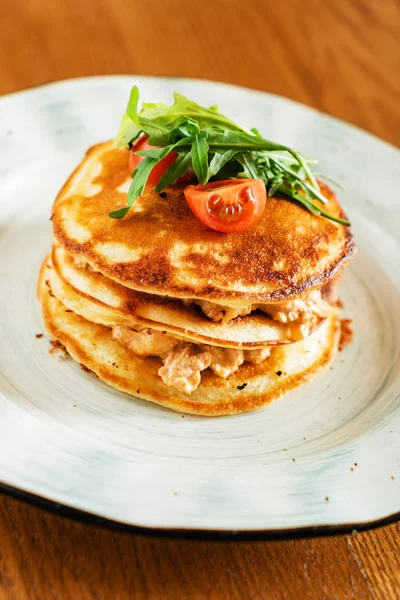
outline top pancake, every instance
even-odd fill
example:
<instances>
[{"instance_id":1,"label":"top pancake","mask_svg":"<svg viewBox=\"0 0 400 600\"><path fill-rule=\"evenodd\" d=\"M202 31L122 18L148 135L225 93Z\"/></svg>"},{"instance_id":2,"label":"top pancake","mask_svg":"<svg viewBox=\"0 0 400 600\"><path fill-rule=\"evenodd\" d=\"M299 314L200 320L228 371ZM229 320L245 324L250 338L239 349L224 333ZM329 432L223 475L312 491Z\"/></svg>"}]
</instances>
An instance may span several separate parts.
<instances>
[{"instance_id":1,"label":"top pancake","mask_svg":"<svg viewBox=\"0 0 400 600\"><path fill-rule=\"evenodd\" d=\"M55 202L52 217L55 237L68 251L85 259L92 267L127 287L141 291L174 297L204 299L230 306L236 306L249 300L277 302L302 294L311 289L320 287L337 274L354 253L355 248L349 228L314 215L293 202L276 198L268 198L264 214L256 227L240 233L224 234L211 230L198 221L189 209L183 194L184 184L173 186L160 195L149 189L135 202L127 216L120 221L108 217L109 212L125 205L130 181L128 166L128 152L114 148L110 141L93 147L63 187ZM343 212L333 192L322 183L321 190L330 201L325 208L329 213L344 217Z\"/></svg>"}]
</instances>

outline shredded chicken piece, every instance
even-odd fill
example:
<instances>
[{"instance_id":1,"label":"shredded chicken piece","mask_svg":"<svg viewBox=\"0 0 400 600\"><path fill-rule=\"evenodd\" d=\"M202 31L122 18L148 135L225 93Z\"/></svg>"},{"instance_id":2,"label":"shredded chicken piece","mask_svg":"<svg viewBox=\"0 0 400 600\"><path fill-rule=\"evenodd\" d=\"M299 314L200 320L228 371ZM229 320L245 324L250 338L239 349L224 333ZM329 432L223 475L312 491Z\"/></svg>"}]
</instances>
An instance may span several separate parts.
<instances>
[{"instance_id":1,"label":"shredded chicken piece","mask_svg":"<svg viewBox=\"0 0 400 600\"><path fill-rule=\"evenodd\" d=\"M221 348L210 346L203 346L211 353L212 359L210 366L214 373L221 377L226 378L233 373L235 373L244 362L248 362L254 364L259 364L270 355L271 349L267 347L255 350L247 350L235 349Z\"/></svg>"},{"instance_id":2,"label":"shredded chicken piece","mask_svg":"<svg viewBox=\"0 0 400 600\"><path fill-rule=\"evenodd\" d=\"M267 358L271 351L269 347L253 350L222 348L206 345L201 345L189 342L184 342L172 336L147 329L135 330L125 326L115 326L111 329L113 338L139 356L157 356L163 361L163 366L159 369L158 374L166 384L189 394L197 388L201 380L201 371L210 367L215 374L223 378L227 378L233 373L245 362L258 364Z\"/></svg>"},{"instance_id":3,"label":"shredded chicken piece","mask_svg":"<svg viewBox=\"0 0 400 600\"><path fill-rule=\"evenodd\" d=\"M177 346L178 340L171 336L148 329L144 329L136 331L125 326L114 326L112 332L113 338L139 356L160 356L170 351Z\"/></svg>"},{"instance_id":4,"label":"shredded chicken piece","mask_svg":"<svg viewBox=\"0 0 400 600\"><path fill-rule=\"evenodd\" d=\"M251 313L254 309L252 305L240 308L227 307L220 305L212 303L212 302L200 300L196 302L200 307L203 313L209 318L213 321L225 323L239 316L244 316Z\"/></svg>"},{"instance_id":5,"label":"shredded chicken piece","mask_svg":"<svg viewBox=\"0 0 400 600\"><path fill-rule=\"evenodd\" d=\"M245 316L256 310L260 310L266 313L275 320L284 323L288 323L294 321L300 321L301 323L312 322L307 331L309 331L315 323L317 319L327 317L332 309L328 302L322 299L321 290L313 290L304 297L276 304L252 304L244 307L236 308L224 306L207 301L186 299L183 301L185 305L190 305L195 304L199 306L204 314L214 322L220 322L224 324L229 321L240 316ZM299 339L305 337L309 333L305 332Z\"/></svg>"},{"instance_id":6,"label":"shredded chicken piece","mask_svg":"<svg viewBox=\"0 0 400 600\"><path fill-rule=\"evenodd\" d=\"M204 314L213 321L218 322L224 319L225 311L225 307L219 305L208 301L202 300L196 301L189 299L183 299L183 304L186 306L190 306L195 304L199 306Z\"/></svg>"},{"instance_id":7,"label":"shredded chicken piece","mask_svg":"<svg viewBox=\"0 0 400 600\"><path fill-rule=\"evenodd\" d=\"M211 346L203 346L207 349L211 356L211 362L210 367L215 374L223 378L226 378L233 373L237 371L244 361L244 354L243 350L239 349L220 348Z\"/></svg>"},{"instance_id":8,"label":"shredded chicken piece","mask_svg":"<svg viewBox=\"0 0 400 600\"><path fill-rule=\"evenodd\" d=\"M198 300L184 299L183 302L185 306L198 305L206 316L215 322L221 322L223 324L234 318L240 316L244 316L255 310L252 305L241 308L234 308L228 307L204 300Z\"/></svg>"},{"instance_id":9,"label":"shredded chicken piece","mask_svg":"<svg viewBox=\"0 0 400 600\"><path fill-rule=\"evenodd\" d=\"M238 308L226 307L225 310L224 316L221 322L224 324L235 318L245 316L249 314L259 307L256 305L250 305L246 307Z\"/></svg>"},{"instance_id":10,"label":"shredded chicken piece","mask_svg":"<svg viewBox=\"0 0 400 600\"><path fill-rule=\"evenodd\" d=\"M290 300L283 304L268 305L268 312L272 317L274 319L283 323L286 323L298 320L304 322L311 319L314 316L323 318L329 315L332 309L328 303L322 300L320 290L312 290L306 297L298 299Z\"/></svg>"},{"instance_id":11,"label":"shredded chicken piece","mask_svg":"<svg viewBox=\"0 0 400 600\"><path fill-rule=\"evenodd\" d=\"M260 349L252 350L244 350L243 355L244 353L244 361L254 364L259 364L269 356L271 352L271 347L265 347Z\"/></svg>"},{"instance_id":12,"label":"shredded chicken piece","mask_svg":"<svg viewBox=\"0 0 400 600\"><path fill-rule=\"evenodd\" d=\"M314 327L317 323L318 319L316 317L305 322L297 321L290 323L290 327L289 334L291 338L296 341L300 341L308 337L310 333Z\"/></svg>"},{"instance_id":13,"label":"shredded chicken piece","mask_svg":"<svg viewBox=\"0 0 400 600\"><path fill-rule=\"evenodd\" d=\"M71 255L73 259L73 261L76 267L83 270L86 270L90 272L94 272L93 268L86 260L79 256L73 256Z\"/></svg>"},{"instance_id":14,"label":"shredded chicken piece","mask_svg":"<svg viewBox=\"0 0 400 600\"><path fill-rule=\"evenodd\" d=\"M212 358L210 352L201 350L198 346L190 343L181 343L171 351L166 354L163 358L164 365L159 369L158 373L166 385L173 387L181 391L189 394L199 386L201 379L201 371L210 366Z\"/></svg>"}]
</instances>

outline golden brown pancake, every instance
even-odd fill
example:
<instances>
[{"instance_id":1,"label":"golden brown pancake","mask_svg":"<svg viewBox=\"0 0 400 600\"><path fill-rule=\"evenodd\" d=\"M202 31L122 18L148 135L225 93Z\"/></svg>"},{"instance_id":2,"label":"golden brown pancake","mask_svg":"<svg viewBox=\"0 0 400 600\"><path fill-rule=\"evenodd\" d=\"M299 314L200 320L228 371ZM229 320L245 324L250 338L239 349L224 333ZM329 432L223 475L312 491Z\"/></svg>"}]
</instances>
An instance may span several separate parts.
<instances>
[{"instance_id":1,"label":"golden brown pancake","mask_svg":"<svg viewBox=\"0 0 400 600\"><path fill-rule=\"evenodd\" d=\"M311 289L320 287L334 277L351 258L355 250L352 236L348 228L312 214L296 203L283 199L269 198L262 219L254 228L238 233L228 235L211 230L198 221L189 208L184 198L182 184L169 188L161 195L149 188L137 200L126 217L120 221L108 217L109 212L125 205L130 179L128 168L128 153L124 150L117 150L108 142L93 147L62 189L54 205L52 220L56 239L68 251L83 258L95 269L127 287L148 293L177 298L199 298L231 306L251 300L255 301L276 302L295 297ZM321 191L330 201L324 208L331 214L343 217L343 212L333 192L326 184L321 184Z\"/></svg>"},{"instance_id":2,"label":"golden brown pancake","mask_svg":"<svg viewBox=\"0 0 400 600\"><path fill-rule=\"evenodd\" d=\"M245 363L227 379L216 376L208 369L203 372L200 386L190 396L164 384L157 373L161 363L158 358L143 358L132 353L112 338L111 328L91 322L69 310L55 297L46 285L48 265L45 261L41 271L38 287L38 295L47 329L51 335L62 343L73 358L109 384L127 393L178 411L207 416L228 415L253 410L266 404L308 381L323 367L330 363L337 350L339 333L338 318L334 313L313 334L303 341L273 348L269 357L258 365Z\"/></svg>"},{"instance_id":3,"label":"golden brown pancake","mask_svg":"<svg viewBox=\"0 0 400 600\"><path fill-rule=\"evenodd\" d=\"M48 284L57 298L73 311L93 322L110 326L120 324L133 326L137 324L160 331L166 331L178 337L185 337L191 341L223 347L258 347L293 342L302 338L296 321L286 323L278 322L259 310L248 315L236 318L226 323L214 322L205 316L198 306L186 306L179 300L135 291L125 287L100 273L77 267L72 257L61 246L54 246L52 254L52 267L48 273ZM317 319L310 332L322 323L322 319Z\"/></svg>"},{"instance_id":4,"label":"golden brown pancake","mask_svg":"<svg viewBox=\"0 0 400 600\"><path fill-rule=\"evenodd\" d=\"M72 357L111 385L130 394L182 412L208 416L233 414L258 408L309 380L321 368L327 365L337 351L339 331L336 303L336 288L342 269L356 251L349 228L312 214L296 203L281 198L269 198L261 221L252 229L228 235L211 230L198 221L189 209L183 194L184 184L172 186L160 194L149 188L136 201L125 219L113 220L108 213L125 205L131 180L128 168L128 153L107 142L93 147L66 183L55 201L52 218L55 240L52 254L42 267L38 288L45 324L50 334L64 346ZM324 208L333 215L345 217L332 189L321 183L321 192L330 200Z\"/></svg>"}]
</instances>

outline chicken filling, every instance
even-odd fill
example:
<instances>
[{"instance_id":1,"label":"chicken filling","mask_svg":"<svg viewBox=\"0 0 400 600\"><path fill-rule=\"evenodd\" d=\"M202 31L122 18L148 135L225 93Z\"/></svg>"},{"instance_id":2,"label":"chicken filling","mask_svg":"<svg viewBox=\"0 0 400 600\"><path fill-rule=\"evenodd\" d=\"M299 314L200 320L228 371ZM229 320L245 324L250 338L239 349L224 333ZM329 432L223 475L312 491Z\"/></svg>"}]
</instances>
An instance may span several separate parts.
<instances>
[{"instance_id":1,"label":"chicken filling","mask_svg":"<svg viewBox=\"0 0 400 600\"><path fill-rule=\"evenodd\" d=\"M326 318L331 313L332 309L331 305L322 298L321 290L313 290L304 296L276 304L267 304L257 303L235 308L225 306L204 300L188 299L181 300L185 306L197 305L210 320L224 324L235 318L247 315L256 310L259 310L268 314L272 319L282 323L292 323L295 325L291 330L293 337L297 340L301 340L308 336L321 318ZM94 270L85 260L80 257L74 256L73 259L76 267L93 272Z\"/></svg>"},{"instance_id":2,"label":"chicken filling","mask_svg":"<svg viewBox=\"0 0 400 600\"><path fill-rule=\"evenodd\" d=\"M82 257L78 256L71 255L73 260L74 265L79 269L88 271L89 272L95 272L95 271L91 265L84 259Z\"/></svg>"},{"instance_id":3,"label":"chicken filling","mask_svg":"<svg viewBox=\"0 0 400 600\"><path fill-rule=\"evenodd\" d=\"M183 301L185 305L191 305L195 304L199 306L204 314L213 321L223 324L231 320L240 316L245 316L256 310L260 310L266 313L273 319L282 323L286 323L297 322L303 325L307 325L306 330L310 331L320 318L326 318L330 313L332 309L328 302L324 301L319 290L313 290L303 297L276 304L251 304L247 306L239 308L225 307L225 306L202 300L193 300L189 299Z\"/></svg>"},{"instance_id":4,"label":"chicken filling","mask_svg":"<svg viewBox=\"0 0 400 600\"><path fill-rule=\"evenodd\" d=\"M111 331L114 339L134 353L140 356L155 356L160 358L163 364L159 369L158 374L166 385L172 387L189 394L197 389L201 381L201 372L209 367L218 376L225 378L236 372L244 362L258 364L268 357L270 353L270 347L253 350L248 350L224 348L220 348L183 341L163 333L148 329L135 330L125 326L114 326Z\"/></svg>"}]
</instances>

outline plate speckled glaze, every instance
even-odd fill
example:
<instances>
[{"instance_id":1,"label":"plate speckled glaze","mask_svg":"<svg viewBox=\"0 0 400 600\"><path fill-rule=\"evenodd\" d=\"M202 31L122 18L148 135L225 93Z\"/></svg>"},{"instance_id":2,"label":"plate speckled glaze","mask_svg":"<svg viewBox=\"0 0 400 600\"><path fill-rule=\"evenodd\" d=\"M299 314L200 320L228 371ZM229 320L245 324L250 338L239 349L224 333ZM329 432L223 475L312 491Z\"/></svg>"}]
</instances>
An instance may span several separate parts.
<instances>
[{"instance_id":1,"label":"plate speckled glaze","mask_svg":"<svg viewBox=\"0 0 400 600\"><path fill-rule=\"evenodd\" d=\"M264 93L206 81L129 76L76 79L0 98L0 480L8 491L13 488L106 519L143 528L197 531L281 536L298 531L329 532L333 528L361 527L400 513L400 205L398 189L400 151L352 126L285 99ZM114 136L132 84L139 84L142 99L169 102L175 89L205 105L219 103L221 110L247 126L257 126L265 135L320 158L320 170L339 180L347 189L339 197L351 218L359 252L342 280L343 316L354 319L355 337L352 344L339 354L332 367L305 386L257 412L232 417L209 419L182 415L119 393L81 370L72 360L57 361L48 354L48 337L34 337L44 331L35 293L38 270L51 245L50 211L56 193L89 146Z\"/></svg>"}]
</instances>

